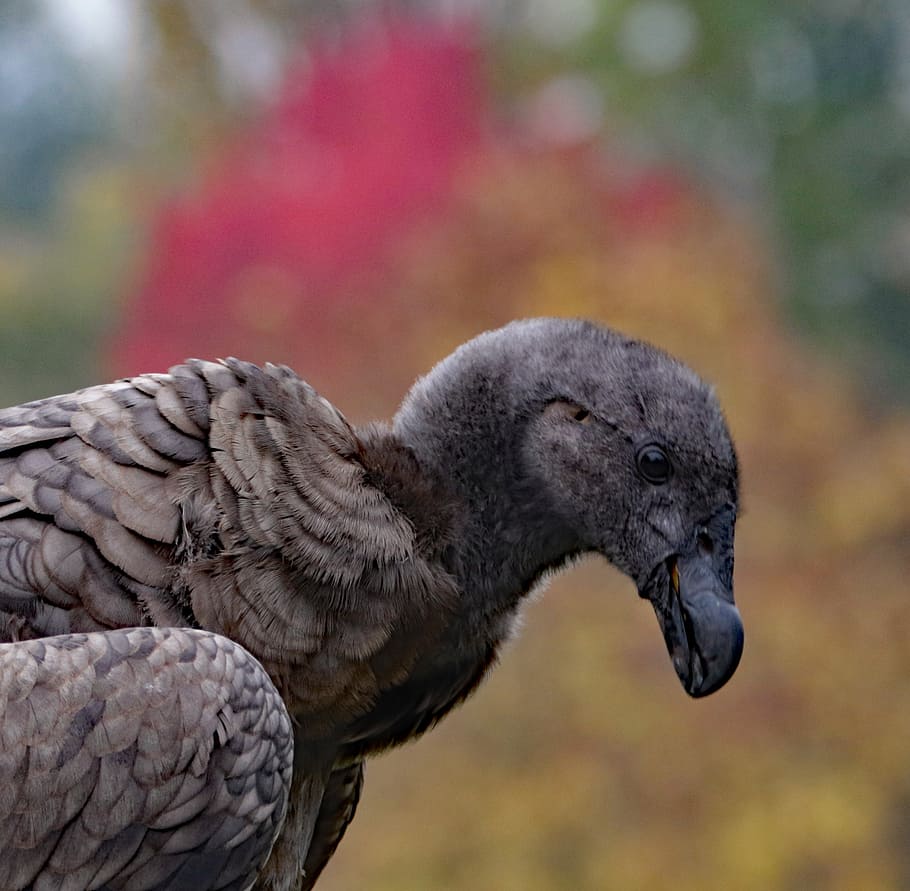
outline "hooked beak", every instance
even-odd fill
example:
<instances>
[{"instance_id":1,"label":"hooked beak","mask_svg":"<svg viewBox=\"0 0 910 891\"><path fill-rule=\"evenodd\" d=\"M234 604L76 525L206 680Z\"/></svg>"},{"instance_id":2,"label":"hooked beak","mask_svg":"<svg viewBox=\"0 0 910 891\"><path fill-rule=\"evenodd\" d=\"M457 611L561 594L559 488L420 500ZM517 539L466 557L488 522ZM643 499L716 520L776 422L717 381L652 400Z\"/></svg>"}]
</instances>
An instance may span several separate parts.
<instances>
[{"instance_id":1,"label":"hooked beak","mask_svg":"<svg viewBox=\"0 0 910 891\"><path fill-rule=\"evenodd\" d=\"M743 647L744 633L739 612L734 603L732 584L734 507L727 505L709 520L698 526L690 542L655 567L640 594L652 602L675 669L687 693L694 697L706 696L723 686L738 667Z\"/></svg>"}]
</instances>

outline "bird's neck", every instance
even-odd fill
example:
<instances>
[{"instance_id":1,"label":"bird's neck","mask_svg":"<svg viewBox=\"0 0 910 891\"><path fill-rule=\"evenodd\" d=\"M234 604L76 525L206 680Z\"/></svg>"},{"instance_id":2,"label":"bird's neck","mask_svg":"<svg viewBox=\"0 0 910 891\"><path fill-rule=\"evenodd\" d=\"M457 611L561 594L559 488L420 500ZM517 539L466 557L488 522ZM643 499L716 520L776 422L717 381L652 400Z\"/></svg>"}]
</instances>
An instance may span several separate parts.
<instances>
[{"instance_id":1,"label":"bird's neck","mask_svg":"<svg viewBox=\"0 0 910 891\"><path fill-rule=\"evenodd\" d=\"M451 524L446 546L439 559L454 578L462 595L465 615L478 627L508 618L544 573L561 565L580 550L578 544L540 494L519 474L520 461L511 443L492 440L493 424L487 429L480 425L469 431L460 430L456 440L448 438L446 429L421 428L420 436L408 436L407 428L394 431L395 440L414 457L414 466L421 479L421 486L436 504L455 506L448 511Z\"/></svg>"},{"instance_id":2,"label":"bird's neck","mask_svg":"<svg viewBox=\"0 0 910 891\"><path fill-rule=\"evenodd\" d=\"M523 599L546 573L557 568L579 550L571 536L550 520L546 513L518 507L515 500L509 497L508 485L504 480L502 489L494 481L481 499L472 499L470 492L466 497L466 527L459 546L453 555L453 571L467 606L478 616L491 621L512 617Z\"/></svg>"}]
</instances>

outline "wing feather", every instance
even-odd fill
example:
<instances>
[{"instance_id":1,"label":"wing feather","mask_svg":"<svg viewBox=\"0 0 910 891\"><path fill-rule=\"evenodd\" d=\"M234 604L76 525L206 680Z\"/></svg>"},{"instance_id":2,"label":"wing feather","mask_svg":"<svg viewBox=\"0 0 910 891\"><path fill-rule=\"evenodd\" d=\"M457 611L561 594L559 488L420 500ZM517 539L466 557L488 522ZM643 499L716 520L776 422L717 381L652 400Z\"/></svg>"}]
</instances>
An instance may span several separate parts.
<instances>
[{"instance_id":1,"label":"wing feather","mask_svg":"<svg viewBox=\"0 0 910 891\"><path fill-rule=\"evenodd\" d=\"M96 392L89 390L80 403L80 410L72 416L71 425L73 430L85 443L107 453L118 463L133 464L161 473L167 473L175 468L174 463L148 445L138 433L133 411L126 411L100 387Z\"/></svg>"},{"instance_id":2,"label":"wing feather","mask_svg":"<svg viewBox=\"0 0 910 891\"><path fill-rule=\"evenodd\" d=\"M181 396L178 384L180 378L175 374L172 379L162 375L156 382L153 395L159 411L164 418L178 430L190 437L204 442L207 423L204 430L194 419L192 409Z\"/></svg>"},{"instance_id":3,"label":"wing feather","mask_svg":"<svg viewBox=\"0 0 910 891\"><path fill-rule=\"evenodd\" d=\"M305 881L300 891L310 891L340 843L347 828L354 817L362 792L364 777L363 761L357 761L351 764L336 768L329 777L305 863Z\"/></svg>"},{"instance_id":4,"label":"wing feather","mask_svg":"<svg viewBox=\"0 0 910 891\"><path fill-rule=\"evenodd\" d=\"M284 820L290 783L293 746L290 719L278 694L262 667L235 643L203 631L141 628L95 634L0 645L0 842L6 855L0 859L0 887L110 888L155 889L192 873L195 888L249 888L267 856Z\"/></svg>"}]
</instances>

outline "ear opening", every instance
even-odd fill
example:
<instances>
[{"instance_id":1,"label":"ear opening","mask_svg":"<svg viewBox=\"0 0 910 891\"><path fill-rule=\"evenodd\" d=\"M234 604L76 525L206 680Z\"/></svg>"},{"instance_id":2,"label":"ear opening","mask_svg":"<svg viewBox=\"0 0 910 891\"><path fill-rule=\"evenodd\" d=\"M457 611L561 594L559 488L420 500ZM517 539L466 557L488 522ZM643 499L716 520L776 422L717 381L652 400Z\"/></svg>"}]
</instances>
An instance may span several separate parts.
<instances>
[{"instance_id":1,"label":"ear opening","mask_svg":"<svg viewBox=\"0 0 910 891\"><path fill-rule=\"evenodd\" d=\"M544 410L544 415L555 420L561 420L584 424L590 423L593 418L591 411L587 408L579 403L570 400L556 399L547 404Z\"/></svg>"}]
</instances>

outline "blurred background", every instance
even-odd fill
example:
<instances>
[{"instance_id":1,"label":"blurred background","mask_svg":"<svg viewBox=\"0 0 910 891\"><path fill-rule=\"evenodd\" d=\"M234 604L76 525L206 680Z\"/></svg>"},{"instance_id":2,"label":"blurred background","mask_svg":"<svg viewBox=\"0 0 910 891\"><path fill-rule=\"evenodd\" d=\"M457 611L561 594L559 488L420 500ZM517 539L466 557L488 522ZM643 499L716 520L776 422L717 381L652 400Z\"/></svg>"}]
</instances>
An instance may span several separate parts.
<instances>
[{"instance_id":1,"label":"blurred background","mask_svg":"<svg viewBox=\"0 0 910 891\"><path fill-rule=\"evenodd\" d=\"M910 564L910 9L905 0L459 0L392 4L273 0L0 0L0 399L9 404L136 372L164 369L187 356L234 356L289 363L356 421L389 416L414 377L473 334L519 316L585 315L662 344L715 382L740 449L746 509L738 528L736 587L748 634L743 663L730 685L706 701L689 701L679 687L650 609L620 575L594 560L565 574L528 611L525 632L479 695L421 742L371 763L361 810L319 888L676 891L910 888L910 633L904 589Z\"/></svg>"}]
</instances>

